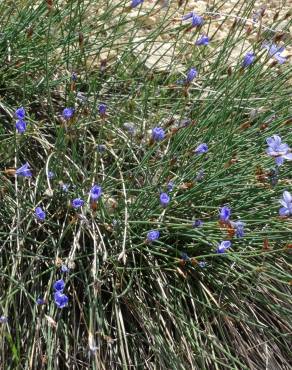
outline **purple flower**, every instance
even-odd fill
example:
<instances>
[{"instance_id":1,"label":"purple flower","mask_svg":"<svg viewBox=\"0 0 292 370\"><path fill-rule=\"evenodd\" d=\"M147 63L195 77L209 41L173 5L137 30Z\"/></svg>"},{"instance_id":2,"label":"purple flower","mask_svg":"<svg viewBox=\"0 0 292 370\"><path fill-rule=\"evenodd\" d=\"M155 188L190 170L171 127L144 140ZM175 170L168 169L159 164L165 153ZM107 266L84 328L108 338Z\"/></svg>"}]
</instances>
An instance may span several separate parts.
<instances>
[{"instance_id":1,"label":"purple flower","mask_svg":"<svg viewBox=\"0 0 292 370\"><path fill-rule=\"evenodd\" d=\"M86 95L84 95L86 94L80 91L78 91L76 96L76 100L79 105L83 105L86 104L86 103L88 99Z\"/></svg>"},{"instance_id":2,"label":"purple flower","mask_svg":"<svg viewBox=\"0 0 292 370\"><path fill-rule=\"evenodd\" d=\"M266 6L263 6L261 7L256 11L253 12L253 19L252 17L254 23L258 22L259 19L262 18L265 12L266 8Z\"/></svg>"},{"instance_id":3,"label":"purple flower","mask_svg":"<svg viewBox=\"0 0 292 370\"><path fill-rule=\"evenodd\" d=\"M49 179L53 179L55 176L54 172L50 171L48 171L47 176Z\"/></svg>"},{"instance_id":4,"label":"purple flower","mask_svg":"<svg viewBox=\"0 0 292 370\"><path fill-rule=\"evenodd\" d=\"M2 324L6 324L8 322L8 318L6 316L2 315L0 317L0 323Z\"/></svg>"},{"instance_id":5,"label":"purple flower","mask_svg":"<svg viewBox=\"0 0 292 370\"><path fill-rule=\"evenodd\" d=\"M131 8L134 8L138 6L143 3L144 0L132 0L131 3Z\"/></svg>"},{"instance_id":6,"label":"purple flower","mask_svg":"<svg viewBox=\"0 0 292 370\"><path fill-rule=\"evenodd\" d=\"M193 27L200 26L204 23L204 21L202 17L193 12L192 19L192 25Z\"/></svg>"},{"instance_id":7,"label":"purple flower","mask_svg":"<svg viewBox=\"0 0 292 370\"><path fill-rule=\"evenodd\" d=\"M25 117L25 109L22 107L18 108L15 112L15 116L20 120L23 120Z\"/></svg>"},{"instance_id":8,"label":"purple flower","mask_svg":"<svg viewBox=\"0 0 292 370\"><path fill-rule=\"evenodd\" d=\"M182 252L181 255L181 259L184 261L186 261L190 259L188 255L186 254L188 253Z\"/></svg>"},{"instance_id":9,"label":"purple flower","mask_svg":"<svg viewBox=\"0 0 292 370\"><path fill-rule=\"evenodd\" d=\"M216 252L219 253L225 253L227 249L231 247L231 242L229 241L222 241L218 246Z\"/></svg>"},{"instance_id":10,"label":"purple flower","mask_svg":"<svg viewBox=\"0 0 292 370\"><path fill-rule=\"evenodd\" d=\"M205 46L209 44L209 37L206 35L202 35L195 43L195 45L200 46Z\"/></svg>"},{"instance_id":11,"label":"purple flower","mask_svg":"<svg viewBox=\"0 0 292 370\"><path fill-rule=\"evenodd\" d=\"M163 128L159 127L156 127L152 129L152 136L153 140L158 141L159 141L163 140L165 136L165 132L164 132Z\"/></svg>"},{"instance_id":12,"label":"purple flower","mask_svg":"<svg viewBox=\"0 0 292 370\"><path fill-rule=\"evenodd\" d=\"M136 128L134 123L130 122L125 122L123 125L124 129L130 133L128 134L134 135L136 134L137 128Z\"/></svg>"},{"instance_id":13,"label":"purple flower","mask_svg":"<svg viewBox=\"0 0 292 370\"><path fill-rule=\"evenodd\" d=\"M174 188L174 183L171 181L169 181L167 185L167 190L170 192L172 192Z\"/></svg>"},{"instance_id":14,"label":"purple flower","mask_svg":"<svg viewBox=\"0 0 292 370\"><path fill-rule=\"evenodd\" d=\"M68 298L66 295L58 291L54 293L54 298L55 304L56 304L58 308L63 308L67 306L68 304L69 299Z\"/></svg>"},{"instance_id":15,"label":"purple flower","mask_svg":"<svg viewBox=\"0 0 292 370\"><path fill-rule=\"evenodd\" d=\"M38 305L42 305L46 304L46 302L43 298L39 297L36 301L36 302Z\"/></svg>"},{"instance_id":16,"label":"purple flower","mask_svg":"<svg viewBox=\"0 0 292 370\"><path fill-rule=\"evenodd\" d=\"M70 270L66 265L62 265L61 267L61 271L62 273L66 273L70 271Z\"/></svg>"},{"instance_id":17,"label":"purple flower","mask_svg":"<svg viewBox=\"0 0 292 370\"><path fill-rule=\"evenodd\" d=\"M279 64L283 64L287 59L281 55L285 49L284 47L278 47L276 44L272 43L266 42L261 46L266 49L267 49L269 55L277 60Z\"/></svg>"},{"instance_id":18,"label":"purple flower","mask_svg":"<svg viewBox=\"0 0 292 370\"><path fill-rule=\"evenodd\" d=\"M76 72L72 72L71 76L71 80L74 82L76 82L78 77Z\"/></svg>"},{"instance_id":19,"label":"purple flower","mask_svg":"<svg viewBox=\"0 0 292 370\"><path fill-rule=\"evenodd\" d=\"M17 174L15 175L26 177L32 177L32 175L31 171L29 167L31 166L26 162L25 164L18 169L17 169L15 173Z\"/></svg>"},{"instance_id":20,"label":"purple flower","mask_svg":"<svg viewBox=\"0 0 292 370\"><path fill-rule=\"evenodd\" d=\"M199 267L204 268L206 267L207 263L208 262L203 261L201 261L198 263Z\"/></svg>"},{"instance_id":21,"label":"purple flower","mask_svg":"<svg viewBox=\"0 0 292 370\"><path fill-rule=\"evenodd\" d=\"M191 12L187 14L182 17L182 20L187 20L191 18L192 18L193 14L193 12Z\"/></svg>"},{"instance_id":22,"label":"purple flower","mask_svg":"<svg viewBox=\"0 0 292 370\"><path fill-rule=\"evenodd\" d=\"M72 108L65 108L63 111L62 115L65 120L68 120L72 118L74 113L74 109Z\"/></svg>"},{"instance_id":23,"label":"purple flower","mask_svg":"<svg viewBox=\"0 0 292 370\"><path fill-rule=\"evenodd\" d=\"M290 193L291 192L285 191L283 193L282 199L279 201L280 203L283 207L280 208L279 213L280 216L291 216L292 214L292 197Z\"/></svg>"},{"instance_id":24,"label":"purple flower","mask_svg":"<svg viewBox=\"0 0 292 370\"><path fill-rule=\"evenodd\" d=\"M192 122L191 119L186 118L184 119L183 119L179 121L178 120L177 126L178 128L185 127L189 126L191 123Z\"/></svg>"},{"instance_id":25,"label":"purple flower","mask_svg":"<svg viewBox=\"0 0 292 370\"><path fill-rule=\"evenodd\" d=\"M208 150L208 145L205 143L200 144L197 148L196 148L194 152L197 154L202 154L207 152Z\"/></svg>"},{"instance_id":26,"label":"purple flower","mask_svg":"<svg viewBox=\"0 0 292 370\"><path fill-rule=\"evenodd\" d=\"M64 290L65 284L64 280L62 279L58 280L53 284L53 286L54 290L57 291L62 292Z\"/></svg>"},{"instance_id":27,"label":"purple flower","mask_svg":"<svg viewBox=\"0 0 292 370\"><path fill-rule=\"evenodd\" d=\"M186 20L191 19L193 27L200 26L204 23L204 21L202 17L198 15L194 12L190 12L182 17L182 20Z\"/></svg>"},{"instance_id":28,"label":"purple flower","mask_svg":"<svg viewBox=\"0 0 292 370\"><path fill-rule=\"evenodd\" d=\"M291 160L292 160L292 153L290 153L291 149L290 148L287 144L281 142L281 138L277 135L273 135L272 137L267 138L266 143L267 141L268 147L266 153L270 156L274 157L277 165L280 166L284 163L284 159Z\"/></svg>"},{"instance_id":29,"label":"purple flower","mask_svg":"<svg viewBox=\"0 0 292 370\"><path fill-rule=\"evenodd\" d=\"M60 185L62 190L62 191L67 192L68 192L68 189L70 185L68 184L61 183Z\"/></svg>"},{"instance_id":30,"label":"purple flower","mask_svg":"<svg viewBox=\"0 0 292 370\"><path fill-rule=\"evenodd\" d=\"M26 130L26 122L22 120L17 120L15 126L18 132L18 133L23 134Z\"/></svg>"},{"instance_id":31,"label":"purple flower","mask_svg":"<svg viewBox=\"0 0 292 370\"><path fill-rule=\"evenodd\" d=\"M199 170L196 176L195 180L199 182L200 181L202 181L205 175L205 172L203 170Z\"/></svg>"},{"instance_id":32,"label":"purple flower","mask_svg":"<svg viewBox=\"0 0 292 370\"><path fill-rule=\"evenodd\" d=\"M238 238L242 238L244 235L244 229L245 223L244 223L241 221L237 221L235 222L231 221L231 225L236 231L236 235Z\"/></svg>"},{"instance_id":33,"label":"purple flower","mask_svg":"<svg viewBox=\"0 0 292 370\"><path fill-rule=\"evenodd\" d=\"M77 198L72 201L72 205L74 208L78 208L83 206L84 204L84 200L81 199L81 198Z\"/></svg>"},{"instance_id":34,"label":"purple flower","mask_svg":"<svg viewBox=\"0 0 292 370\"><path fill-rule=\"evenodd\" d=\"M97 150L99 153L103 153L106 149L106 146L103 144L98 144L97 146Z\"/></svg>"},{"instance_id":35,"label":"purple flower","mask_svg":"<svg viewBox=\"0 0 292 370\"><path fill-rule=\"evenodd\" d=\"M192 227L195 228L201 227L203 224L203 220L202 222L199 218L198 220L196 220L192 223Z\"/></svg>"},{"instance_id":36,"label":"purple flower","mask_svg":"<svg viewBox=\"0 0 292 370\"><path fill-rule=\"evenodd\" d=\"M242 64L242 67L245 68L251 65L253 62L255 58L255 54L252 52L248 52L244 57Z\"/></svg>"},{"instance_id":37,"label":"purple flower","mask_svg":"<svg viewBox=\"0 0 292 370\"><path fill-rule=\"evenodd\" d=\"M91 188L90 192L90 196L92 201L94 201L94 202L98 200L98 199L102 194L102 188L100 186L96 185L95 185Z\"/></svg>"},{"instance_id":38,"label":"purple flower","mask_svg":"<svg viewBox=\"0 0 292 370\"><path fill-rule=\"evenodd\" d=\"M198 72L197 74L197 70L194 68L192 68L188 71L187 76L187 77L185 81L186 84L190 84L194 79L195 77L196 79Z\"/></svg>"},{"instance_id":39,"label":"purple flower","mask_svg":"<svg viewBox=\"0 0 292 370\"><path fill-rule=\"evenodd\" d=\"M44 221L46 217L46 213L43 211L41 207L37 207L35 210L35 214L38 220L43 221Z\"/></svg>"},{"instance_id":40,"label":"purple flower","mask_svg":"<svg viewBox=\"0 0 292 370\"><path fill-rule=\"evenodd\" d=\"M100 103L98 109L98 111L101 117L104 117L106 113L107 107L108 106L104 103Z\"/></svg>"},{"instance_id":41,"label":"purple flower","mask_svg":"<svg viewBox=\"0 0 292 370\"><path fill-rule=\"evenodd\" d=\"M148 242L152 242L158 239L160 235L159 231L157 230L150 230L152 231L148 232L147 236L147 240Z\"/></svg>"},{"instance_id":42,"label":"purple flower","mask_svg":"<svg viewBox=\"0 0 292 370\"><path fill-rule=\"evenodd\" d=\"M225 222L229 221L229 218L231 214L231 209L225 206L220 209L220 211L219 216L221 221Z\"/></svg>"},{"instance_id":43,"label":"purple flower","mask_svg":"<svg viewBox=\"0 0 292 370\"><path fill-rule=\"evenodd\" d=\"M170 200L170 198L168 194L166 193L161 193L160 196L160 204L164 207L165 207L169 204Z\"/></svg>"}]
</instances>

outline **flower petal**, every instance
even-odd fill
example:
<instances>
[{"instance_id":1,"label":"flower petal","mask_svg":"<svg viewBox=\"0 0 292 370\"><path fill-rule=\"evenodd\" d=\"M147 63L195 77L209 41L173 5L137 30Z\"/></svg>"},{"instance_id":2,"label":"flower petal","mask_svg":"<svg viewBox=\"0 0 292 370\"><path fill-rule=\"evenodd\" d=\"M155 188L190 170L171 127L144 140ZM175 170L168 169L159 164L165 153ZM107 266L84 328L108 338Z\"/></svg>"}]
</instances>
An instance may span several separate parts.
<instances>
[{"instance_id":1,"label":"flower petal","mask_svg":"<svg viewBox=\"0 0 292 370\"><path fill-rule=\"evenodd\" d=\"M287 153L289 154L286 154L282 156L283 158L288 160L292 160L292 153Z\"/></svg>"},{"instance_id":2,"label":"flower petal","mask_svg":"<svg viewBox=\"0 0 292 370\"><path fill-rule=\"evenodd\" d=\"M289 212L288 208L284 207L283 207L279 209L279 215L282 216L289 216Z\"/></svg>"},{"instance_id":3,"label":"flower petal","mask_svg":"<svg viewBox=\"0 0 292 370\"><path fill-rule=\"evenodd\" d=\"M274 54L274 58L280 63L278 64L282 64L286 62L287 58L286 58L282 56L281 56L279 52L278 52Z\"/></svg>"},{"instance_id":4,"label":"flower petal","mask_svg":"<svg viewBox=\"0 0 292 370\"><path fill-rule=\"evenodd\" d=\"M269 146L273 144L275 140L274 139L273 137L270 137L266 139L266 142Z\"/></svg>"},{"instance_id":5,"label":"flower petal","mask_svg":"<svg viewBox=\"0 0 292 370\"><path fill-rule=\"evenodd\" d=\"M289 144L284 143L280 145L279 145L277 149L279 152L285 152L285 153L290 149L288 145Z\"/></svg>"},{"instance_id":6,"label":"flower petal","mask_svg":"<svg viewBox=\"0 0 292 370\"><path fill-rule=\"evenodd\" d=\"M286 204L288 204L292 202L292 197L290 193L291 192L285 191L283 193L283 200L284 200Z\"/></svg>"},{"instance_id":7,"label":"flower petal","mask_svg":"<svg viewBox=\"0 0 292 370\"><path fill-rule=\"evenodd\" d=\"M276 145L279 146L281 145L281 137L278 135L273 135L274 140Z\"/></svg>"},{"instance_id":8,"label":"flower petal","mask_svg":"<svg viewBox=\"0 0 292 370\"><path fill-rule=\"evenodd\" d=\"M279 203L284 207L287 208L288 206L288 205L285 201L281 199L280 201L279 199Z\"/></svg>"},{"instance_id":9,"label":"flower petal","mask_svg":"<svg viewBox=\"0 0 292 370\"><path fill-rule=\"evenodd\" d=\"M281 166L283 164L284 160L284 159L281 155L280 157L276 157L275 160L276 164L278 165L276 166Z\"/></svg>"},{"instance_id":10,"label":"flower petal","mask_svg":"<svg viewBox=\"0 0 292 370\"><path fill-rule=\"evenodd\" d=\"M222 241L221 246L225 249L229 248L231 246L231 242L229 241Z\"/></svg>"}]
</instances>

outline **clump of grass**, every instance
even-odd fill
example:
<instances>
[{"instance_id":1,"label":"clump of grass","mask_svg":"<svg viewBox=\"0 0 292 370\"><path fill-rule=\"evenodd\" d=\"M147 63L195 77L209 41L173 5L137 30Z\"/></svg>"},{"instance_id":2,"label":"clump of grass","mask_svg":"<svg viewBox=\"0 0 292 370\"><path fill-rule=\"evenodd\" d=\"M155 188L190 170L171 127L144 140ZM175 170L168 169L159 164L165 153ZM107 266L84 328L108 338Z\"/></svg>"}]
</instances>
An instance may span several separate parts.
<instances>
[{"instance_id":1,"label":"clump of grass","mask_svg":"<svg viewBox=\"0 0 292 370\"><path fill-rule=\"evenodd\" d=\"M189 24L179 20L188 10L187 5L160 8L160 3L146 3L131 11L125 1L91 2L81 0L77 2L53 1L30 3L26 1L5 2L0 5L0 47L2 66L0 73L1 158L0 191L1 246L0 293L1 338L0 358L6 369L25 368L76 368L255 369L288 369L291 337L291 278L288 259L291 246L291 217L279 218L279 200L285 190L291 190L291 163L287 162L277 169L273 159L266 154L266 139L277 133L291 146L289 101L291 70L288 60L280 66L261 46L265 40L289 47L287 33L291 23L284 11L272 20L260 15L257 23L251 23L255 1L241 2L227 15L222 9L223 1L217 1L203 16L205 20L203 28L189 30ZM219 221L219 209L224 206L232 208L231 220L245 222L245 235L239 239L232 224ZM64 292L69 298L68 306L62 309L55 307L53 283L62 278L67 283ZM16 133L14 111L21 106L25 107L27 127L24 134ZM32 178L15 177L15 169L27 162L31 165ZM210 47L197 47L192 44L202 32L210 36ZM89 191L95 183L102 187L102 195L94 202L90 201ZM166 134L162 141L151 140L151 129L161 127ZM233 246L223 254L216 253L217 244L229 239ZM188 85L181 83L192 66L199 75ZM241 67L244 56L251 51L257 56L248 68ZM160 192L169 193L170 201L164 208L159 202ZM153 242L146 241L150 230L158 230L161 236ZM73 118L66 120L62 117L63 108L74 108ZM195 154L196 147L207 142L208 153ZM74 209L72 199L84 199L84 206ZM35 207L41 207L46 217L36 217ZM221 29L227 29L224 39L215 38ZM100 103L106 104L106 114L99 114ZM236 19L231 28L226 27L230 18ZM196 219L204 223L198 227L192 225ZM68 272L60 271L63 264L69 268Z\"/></svg>"}]
</instances>

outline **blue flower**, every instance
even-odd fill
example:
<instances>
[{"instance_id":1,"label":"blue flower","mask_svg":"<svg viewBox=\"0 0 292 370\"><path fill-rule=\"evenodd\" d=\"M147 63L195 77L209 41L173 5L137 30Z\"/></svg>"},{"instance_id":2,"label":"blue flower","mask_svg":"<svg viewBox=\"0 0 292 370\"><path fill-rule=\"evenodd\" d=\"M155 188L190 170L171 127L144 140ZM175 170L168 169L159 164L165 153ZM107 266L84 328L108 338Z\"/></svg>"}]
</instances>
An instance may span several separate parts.
<instances>
[{"instance_id":1,"label":"blue flower","mask_svg":"<svg viewBox=\"0 0 292 370\"><path fill-rule=\"evenodd\" d=\"M195 45L200 46L205 46L209 44L209 37L206 35L202 35L195 43Z\"/></svg>"},{"instance_id":2,"label":"blue flower","mask_svg":"<svg viewBox=\"0 0 292 370\"><path fill-rule=\"evenodd\" d=\"M8 322L8 318L6 316L2 315L0 317L0 323L2 324L6 324Z\"/></svg>"},{"instance_id":3,"label":"blue flower","mask_svg":"<svg viewBox=\"0 0 292 370\"><path fill-rule=\"evenodd\" d=\"M192 223L192 227L195 228L201 227L203 224L203 220L202 222L199 218L198 220L196 220Z\"/></svg>"},{"instance_id":4,"label":"blue flower","mask_svg":"<svg viewBox=\"0 0 292 370\"><path fill-rule=\"evenodd\" d=\"M71 185L62 183L60 184L62 191L67 192L68 192L69 186Z\"/></svg>"},{"instance_id":5,"label":"blue flower","mask_svg":"<svg viewBox=\"0 0 292 370\"><path fill-rule=\"evenodd\" d=\"M170 198L168 194L166 193L161 193L160 196L160 204L164 207L165 207L169 204L170 200Z\"/></svg>"},{"instance_id":6,"label":"blue flower","mask_svg":"<svg viewBox=\"0 0 292 370\"><path fill-rule=\"evenodd\" d=\"M185 127L189 126L192 122L192 120L187 118L186 118L184 119L183 119L179 121L178 122L177 126L178 128Z\"/></svg>"},{"instance_id":7,"label":"blue flower","mask_svg":"<svg viewBox=\"0 0 292 370\"><path fill-rule=\"evenodd\" d=\"M63 279L59 279L61 280L57 280L53 285L54 290L57 291L61 292L63 291L65 287L65 283Z\"/></svg>"},{"instance_id":8,"label":"blue flower","mask_svg":"<svg viewBox=\"0 0 292 370\"><path fill-rule=\"evenodd\" d=\"M187 261L190 260L189 255L188 257L187 253L183 252L181 254L181 258L183 261Z\"/></svg>"},{"instance_id":9,"label":"blue flower","mask_svg":"<svg viewBox=\"0 0 292 370\"><path fill-rule=\"evenodd\" d=\"M98 111L101 117L104 117L106 113L107 107L108 106L104 103L100 103L98 109Z\"/></svg>"},{"instance_id":10,"label":"blue flower","mask_svg":"<svg viewBox=\"0 0 292 370\"><path fill-rule=\"evenodd\" d=\"M218 246L216 252L219 253L225 253L227 249L231 247L231 242L229 241L222 241Z\"/></svg>"},{"instance_id":11,"label":"blue flower","mask_svg":"<svg viewBox=\"0 0 292 370\"><path fill-rule=\"evenodd\" d=\"M277 165L280 166L283 164L285 158L287 160L292 160L292 155L290 147L286 144L282 142L280 136L276 135L272 135L274 136L267 138L266 143L267 141L268 147L266 153L270 156L274 157Z\"/></svg>"},{"instance_id":12,"label":"blue flower","mask_svg":"<svg viewBox=\"0 0 292 370\"><path fill-rule=\"evenodd\" d=\"M42 221L45 220L46 216L46 214L42 209L41 207L37 207L35 210L35 214L38 220Z\"/></svg>"},{"instance_id":13,"label":"blue flower","mask_svg":"<svg viewBox=\"0 0 292 370\"><path fill-rule=\"evenodd\" d=\"M174 183L171 181L169 181L167 185L167 190L170 192L172 192L174 188Z\"/></svg>"},{"instance_id":14,"label":"blue flower","mask_svg":"<svg viewBox=\"0 0 292 370\"><path fill-rule=\"evenodd\" d=\"M129 134L134 135L136 134L137 130L137 128L136 128L134 123L130 122L125 122L123 125L124 128Z\"/></svg>"},{"instance_id":15,"label":"blue flower","mask_svg":"<svg viewBox=\"0 0 292 370\"><path fill-rule=\"evenodd\" d=\"M98 152L101 153L105 152L106 148L106 145L102 144L98 144L96 149L97 149Z\"/></svg>"},{"instance_id":16,"label":"blue flower","mask_svg":"<svg viewBox=\"0 0 292 370\"><path fill-rule=\"evenodd\" d=\"M163 128L159 127L156 127L152 129L152 136L153 140L158 141L159 141L163 140L165 136L165 132L164 132Z\"/></svg>"},{"instance_id":17,"label":"blue flower","mask_svg":"<svg viewBox=\"0 0 292 370\"><path fill-rule=\"evenodd\" d=\"M197 154L202 154L207 152L208 150L208 145L205 143L200 144L197 148L196 148L194 152Z\"/></svg>"},{"instance_id":18,"label":"blue flower","mask_svg":"<svg viewBox=\"0 0 292 370\"><path fill-rule=\"evenodd\" d=\"M229 218L231 214L231 209L225 206L220 209L219 217L220 215L220 220L224 222L230 221L229 220Z\"/></svg>"},{"instance_id":19,"label":"blue flower","mask_svg":"<svg viewBox=\"0 0 292 370\"><path fill-rule=\"evenodd\" d=\"M22 120L17 120L15 126L18 132L18 133L23 134L26 130L26 122Z\"/></svg>"},{"instance_id":20,"label":"blue flower","mask_svg":"<svg viewBox=\"0 0 292 370\"><path fill-rule=\"evenodd\" d=\"M182 20L186 20L191 19L193 27L200 26L204 23L204 21L202 17L198 15L194 12L190 12L182 17Z\"/></svg>"},{"instance_id":21,"label":"blue flower","mask_svg":"<svg viewBox=\"0 0 292 370\"><path fill-rule=\"evenodd\" d=\"M150 230L152 231L148 232L147 236L147 240L148 242L152 242L158 239L160 235L159 231L157 230Z\"/></svg>"},{"instance_id":22,"label":"blue flower","mask_svg":"<svg viewBox=\"0 0 292 370\"><path fill-rule=\"evenodd\" d=\"M134 8L138 6L143 3L144 0L132 0L131 3L131 8Z\"/></svg>"},{"instance_id":23,"label":"blue flower","mask_svg":"<svg viewBox=\"0 0 292 370\"><path fill-rule=\"evenodd\" d=\"M202 181L205 176L205 172L203 170L199 170L196 176L195 180L199 182Z\"/></svg>"},{"instance_id":24,"label":"blue flower","mask_svg":"<svg viewBox=\"0 0 292 370\"><path fill-rule=\"evenodd\" d=\"M279 64L284 64L282 63L286 62L287 58L282 56L281 54L284 52L285 48L283 47L278 47L276 44L272 43L266 42L261 46L266 49L267 49L269 55L277 60Z\"/></svg>"},{"instance_id":25,"label":"blue flower","mask_svg":"<svg viewBox=\"0 0 292 370\"><path fill-rule=\"evenodd\" d=\"M47 176L49 179L53 179L55 176L54 172L50 171L48 171Z\"/></svg>"},{"instance_id":26,"label":"blue flower","mask_svg":"<svg viewBox=\"0 0 292 370\"><path fill-rule=\"evenodd\" d=\"M71 76L71 80L74 82L76 82L78 77L76 72L72 72Z\"/></svg>"},{"instance_id":27,"label":"blue flower","mask_svg":"<svg viewBox=\"0 0 292 370\"><path fill-rule=\"evenodd\" d=\"M26 177L32 177L32 174L30 169L30 165L26 162L25 164L18 169L17 169L15 173L17 174L15 175Z\"/></svg>"},{"instance_id":28,"label":"blue flower","mask_svg":"<svg viewBox=\"0 0 292 370\"><path fill-rule=\"evenodd\" d=\"M187 76L187 77L185 81L186 84L190 84L194 79L195 78L196 78L198 74L196 69L194 68L192 68L188 71Z\"/></svg>"},{"instance_id":29,"label":"blue flower","mask_svg":"<svg viewBox=\"0 0 292 370\"><path fill-rule=\"evenodd\" d=\"M56 304L58 308L63 308L67 306L68 304L69 299L68 298L66 295L58 291L54 293L54 298L55 304Z\"/></svg>"},{"instance_id":30,"label":"blue flower","mask_svg":"<svg viewBox=\"0 0 292 370\"><path fill-rule=\"evenodd\" d=\"M22 107L18 108L15 112L15 116L20 120L23 120L25 117L25 109Z\"/></svg>"},{"instance_id":31,"label":"blue flower","mask_svg":"<svg viewBox=\"0 0 292 370\"><path fill-rule=\"evenodd\" d=\"M244 229L245 223L241 222L243 221L238 221L234 222L232 221L230 222L232 227L236 230L236 235L238 238L242 238L244 235Z\"/></svg>"},{"instance_id":32,"label":"blue flower","mask_svg":"<svg viewBox=\"0 0 292 370\"><path fill-rule=\"evenodd\" d=\"M242 67L245 68L251 65L253 62L255 58L255 54L252 52L248 52L244 57L242 64Z\"/></svg>"},{"instance_id":33,"label":"blue flower","mask_svg":"<svg viewBox=\"0 0 292 370\"><path fill-rule=\"evenodd\" d=\"M46 302L43 298L39 297L36 301L36 302L38 305L42 305L46 304Z\"/></svg>"},{"instance_id":34,"label":"blue flower","mask_svg":"<svg viewBox=\"0 0 292 370\"><path fill-rule=\"evenodd\" d=\"M207 263L208 262L203 261L201 261L198 263L199 267L204 268L206 267Z\"/></svg>"},{"instance_id":35,"label":"blue flower","mask_svg":"<svg viewBox=\"0 0 292 370\"><path fill-rule=\"evenodd\" d=\"M283 207L280 208L279 213L280 216L292 216L292 198L291 194L287 191L284 191L283 194L282 199L279 201L280 203Z\"/></svg>"},{"instance_id":36,"label":"blue flower","mask_svg":"<svg viewBox=\"0 0 292 370\"><path fill-rule=\"evenodd\" d=\"M77 198L72 201L72 205L74 208L78 208L83 206L84 204L84 200L81 199L81 198Z\"/></svg>"},{"instance_id":37,"label":"blue flower","mask_svg":"<svg viewBox=\"0 0 292 370\"><path fill-rule=\"evenodd\" d=\"M193 27L200 26L204 23L204 21L202 17L193 12L192 19L192 25Z\"/></svg>"},{"instance_id":38,"label":"blue flower","mask_svg":"<svg viewBox=\"0 0 292 370\"><path fill-rule=\"evenodd\" d=\"M72 118L74 113L74 109L72 108L65 108L63 111L62 115L65 120L68 120Z\"/></svg>"},{"instance_id":39,"label":"blue flower","mask_svg":"<svg viewBox=\"0 0 292 370\"><path fill-rule=\"evenodd\" d=\"M66 265L62 265L61 267L61 271L62 273L66 273L70 271L70 270Z\"/></svg>"},{"instance_id":40,"label":"blue flower","mask_svg":"<svg viewBox=\"0 0 292 370\"><path fill-rule=\"evenodd\" d=\"M102 194L102 188L100 186L96 185L95 185L91 188L90 192L90 196L92 201L94 201L94 202L98 200L98 199Z\"/></svg>"},{"instance_id":41,"label":"blue flower","mask_svg":"<svg viewBox=\"0 0 292 370\"><path fill-rule=\"evenodd\" d=\"M252 17L253 22L257 23L259 19L263 17L266 9L266 6L263 6L258 9L259 10L253 11L253 19Z\"/></svg>"},{"instance_id":42,"label":"blue flower","mask_svg":"<svg viewBox=\"0 0 292 370\"><path fill-rule=\"evenodd\" d=\"M187 20L191 18L192 18L193 14L193 12L191 12L187 14L182 17L182 20Z\"/></svg>"}]
</instances>

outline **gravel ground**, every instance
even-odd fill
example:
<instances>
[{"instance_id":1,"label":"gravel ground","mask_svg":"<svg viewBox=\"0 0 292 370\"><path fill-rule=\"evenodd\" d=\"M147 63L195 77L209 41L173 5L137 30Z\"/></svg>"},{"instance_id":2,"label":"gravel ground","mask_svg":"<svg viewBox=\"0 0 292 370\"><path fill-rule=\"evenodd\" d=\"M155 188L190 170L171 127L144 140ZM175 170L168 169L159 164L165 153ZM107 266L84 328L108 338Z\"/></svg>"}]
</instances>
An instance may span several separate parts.
<instances>
[{"instance_id":1,"label":"gravel ground","mask_svg":"<svg viewBox=\"0 0 292 370\"><path fill-rule=\"evenodd\" d=\"M123 16L129 22L124 26L129 32L109 48L105 47L99 55L90 57L88 63L90 67L98 67L103 60L114 60L121 55L124 46L129 40L136 45L134 52L137 57L141 59L146 67L158 71L170 70L181 71L185 69L184 64L192 58L194 43L199 35L196 28L192 29L188 32L174 32L174 28L186 23L181 22L182 15L192 11L203 17L205 21L199 32L201 34L207 34L212 38L208 47L218 51L227 36L231 32L235 21L242 23L242 41L236 44L230 57L230 66L237 63L238 57L245 51L251 50L253 45L262 35L263 31L271 31L274 35L285 34L281 42L292 35L291 16L286 16L292 6L292 1L269 1L265 4L259 1L239 1L235 0L223 1L217 1L215 6L213 1L181 1L182 5L178 6L180 1L161 1L145 0L142 6L131 10L123 9L119 4L113 12L112 27L116 24L119 17ZM88 9L88 19L92 22L98 22L97 12L101 16L104 10L101 5L97 10L96 6L90 5ZM148 37L154 33L158 33L156 37L149 44ZM247 19L244 13L246 8L253 10ZM286 49L283 55L287 56L291 55L291 47ZM264 8L264 14L261 21L257 19ZM212 62L212 57L208 56L208 62ZM97 36L93 33L92 40ZM115 3L120 4L120 0Z\"/></svg>"}]
</instances>

